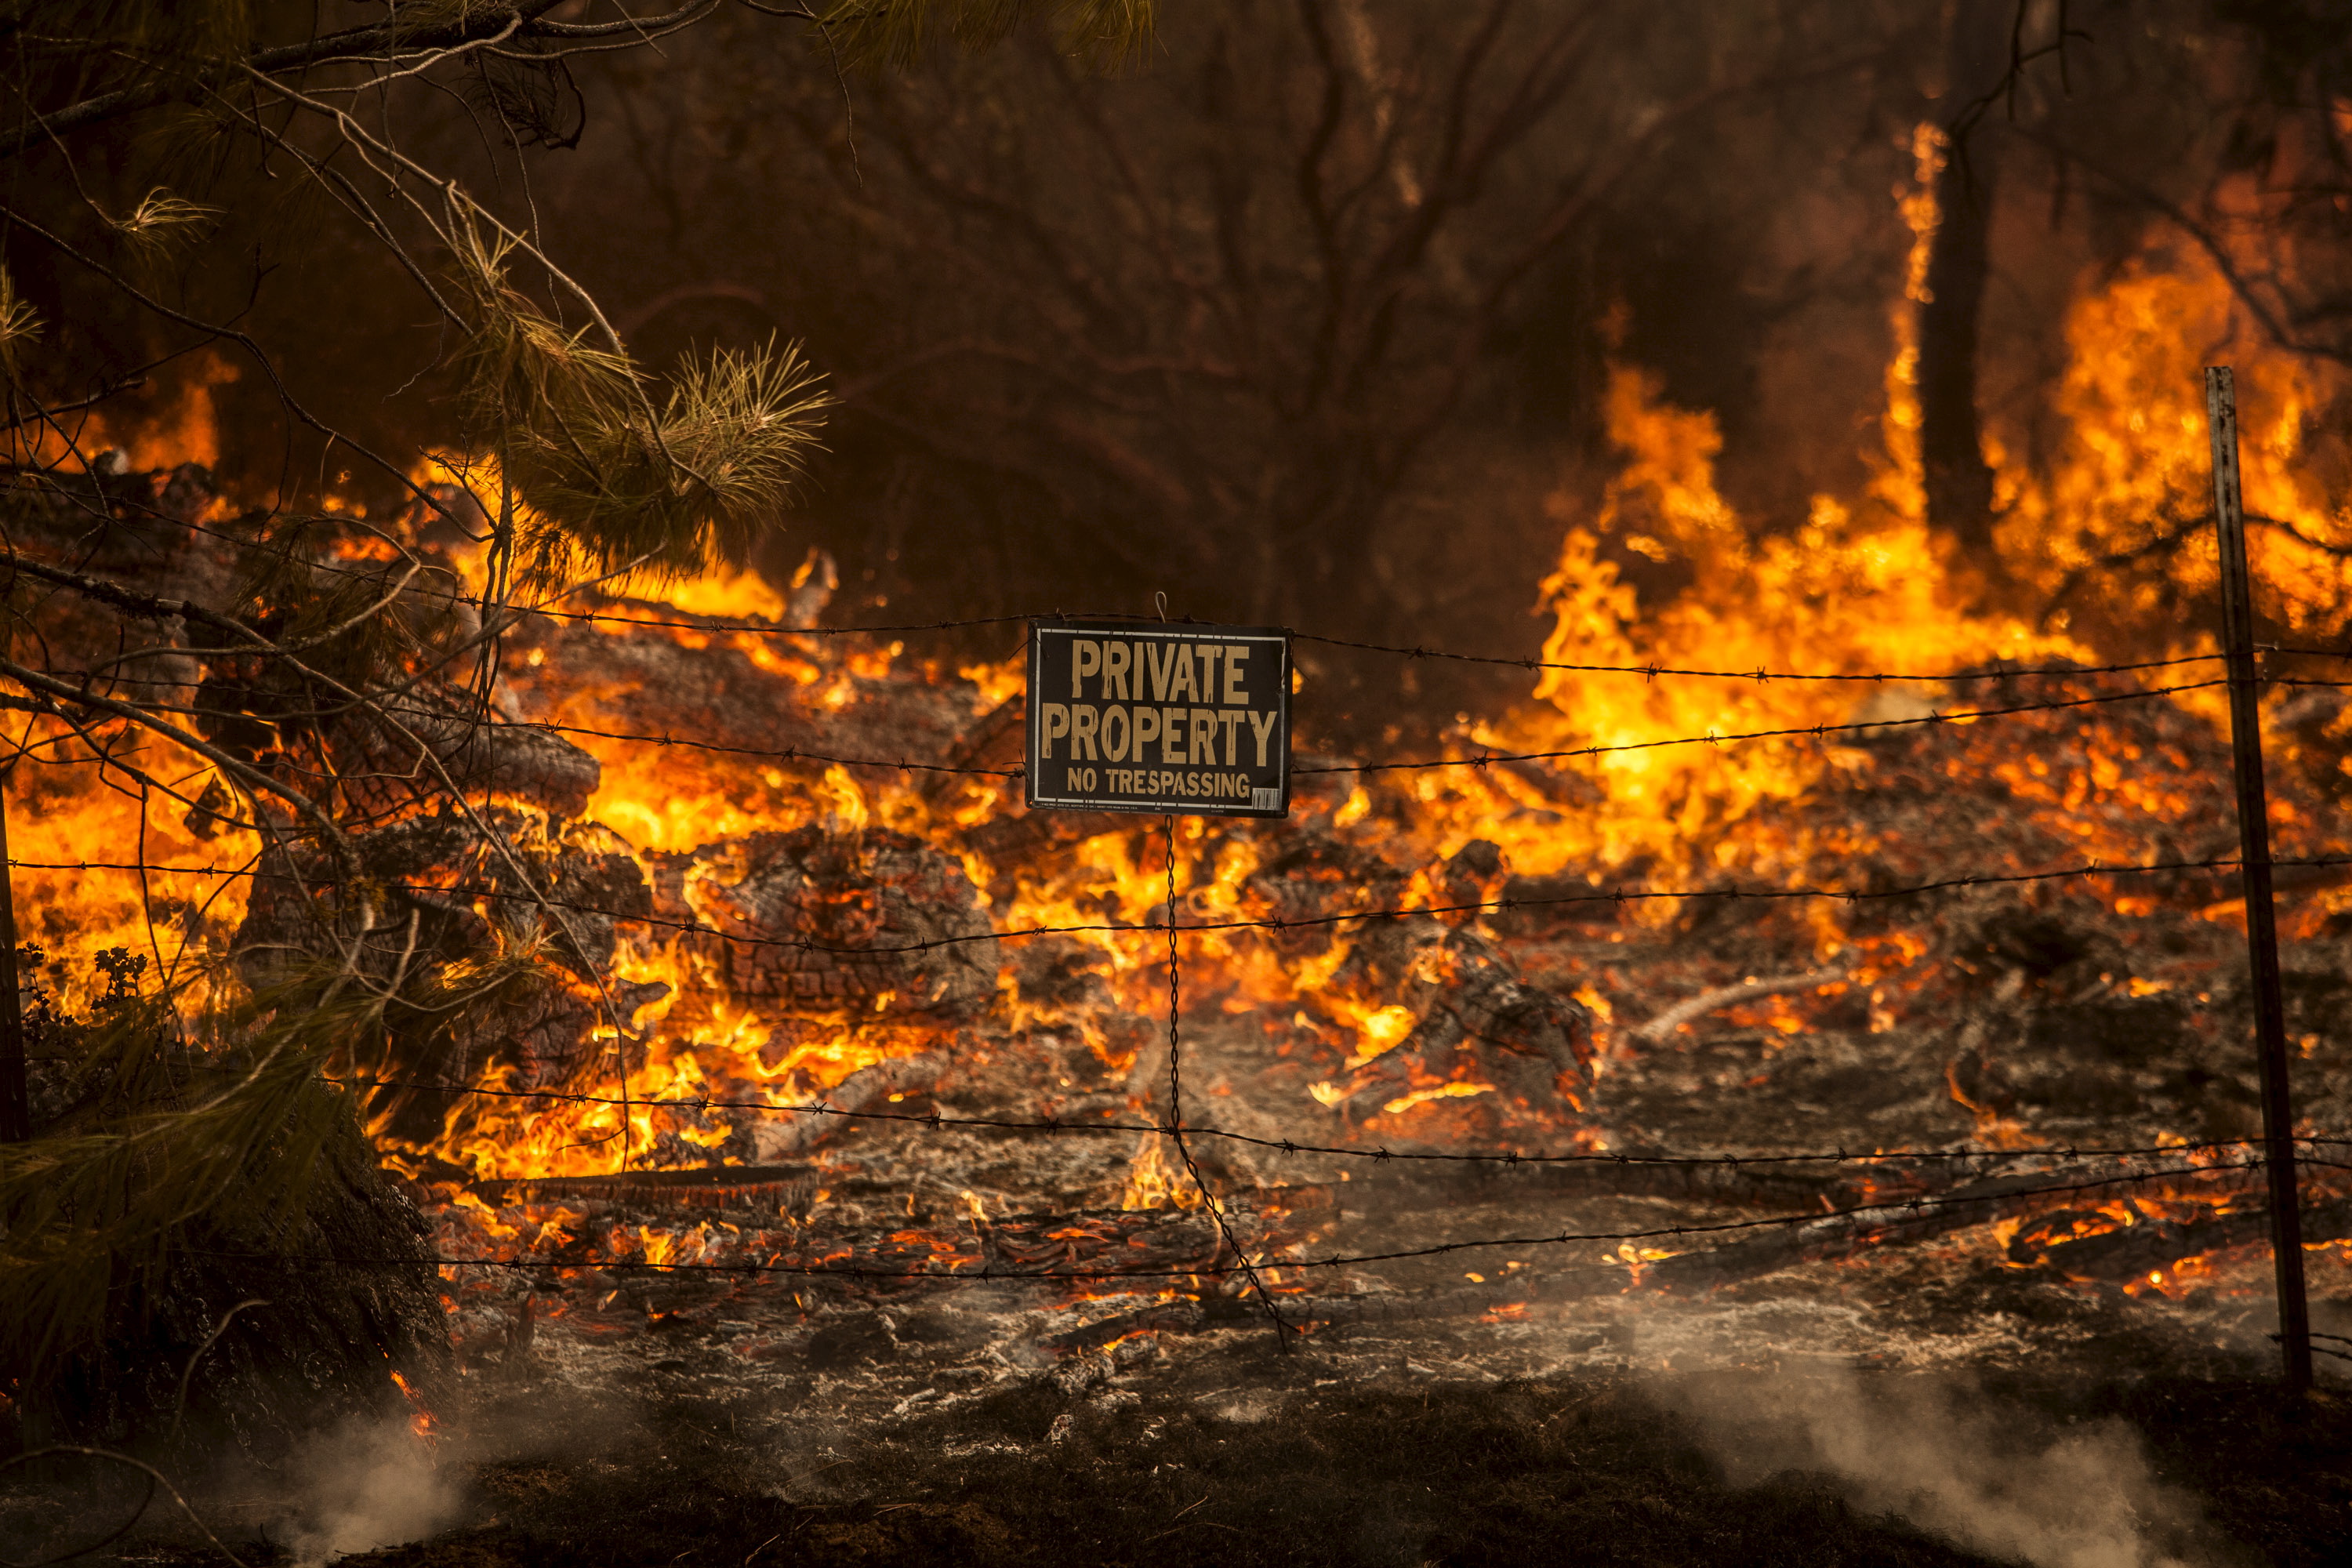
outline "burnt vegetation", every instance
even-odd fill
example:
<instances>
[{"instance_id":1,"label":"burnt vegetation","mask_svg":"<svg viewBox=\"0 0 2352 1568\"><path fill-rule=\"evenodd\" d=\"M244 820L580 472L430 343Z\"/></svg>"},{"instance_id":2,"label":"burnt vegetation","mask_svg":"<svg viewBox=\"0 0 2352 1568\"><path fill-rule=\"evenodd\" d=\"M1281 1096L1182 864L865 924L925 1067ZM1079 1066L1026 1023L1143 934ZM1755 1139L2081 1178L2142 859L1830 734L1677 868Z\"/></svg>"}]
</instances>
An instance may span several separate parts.
<instances>
[{"instance_id":1,"label":"burnt vegetation","mask_svg":"<svg viewBox=\"0 0 2352 1568\"><path fill-rule=\"evenodd\" d=\"M2072 1562L2062 1509L2006 1501L2015 1476L2111 1452L2118 1560L2329 1562L2344 1549L2340 1379L2287 1416L2263 1408L2263 1171L2199 449L2180 368L2242 358L2284 921L2323 1354L2351 1349L2347 787L2348 265L2346 19L2322 0L1752 1L1690 18L1627 5L926 0L83 5L0 4L0 369L7 397L0 688L16 982L0 1019L0 1528L31 1554L399 1562ZM1289 822L1024 812L1018 620L1050 610L1294 626L1301 716ZM1742 1409L1818 1359L2012 1418L1985 1471L1957 1417L1900 1473L1815 1436L1757 1474ZM360 1469L423 1479L402 1502L350 1504L321 1466L337 1432L392 1433Z\"/></svg>"}]
</instances>

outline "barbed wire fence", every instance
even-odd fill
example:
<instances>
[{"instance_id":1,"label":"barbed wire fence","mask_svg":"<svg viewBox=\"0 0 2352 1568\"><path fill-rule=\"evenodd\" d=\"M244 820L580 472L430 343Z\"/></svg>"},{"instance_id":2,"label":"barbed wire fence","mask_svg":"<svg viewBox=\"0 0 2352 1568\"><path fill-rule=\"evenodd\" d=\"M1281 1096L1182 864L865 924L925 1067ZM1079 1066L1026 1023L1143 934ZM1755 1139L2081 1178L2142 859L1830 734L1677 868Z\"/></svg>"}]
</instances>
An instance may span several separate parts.
<instances>
[{"instance_id":1,"label":"barbed wire fence","mask_svg":"<svg viewBox=\"0 0 2352 1568\"><path fill-rule=\"evenodd\" d=\"M526 903L751 948L783 948L837 956L904 955L952 946L1053 935L1150 936L1165 942L1168 954L1169 1114L1155 1121L962 1116L703 1096L669 1098L352 1075L328 1078L340 1087L698 1113L724 1110L938 1130L958 1127L1045 1136L1151 1135L1171 1139L1221 1237L1216 1258L1173 1268L1009 1268L982 1258L903 1269L824 1259L698 1261L513 1256L436 1258L441 1267L528 1271L554 1269L898 1279L1022 1279L1068 1282L1240 1277L1286 1343L1315 1321L1310 1305L1294 1321L1261 1275L1265 1268L1327 1271L1486 1249L1690 1240L1884 1218L1890 1226L1948 1211L1982 1212L1993 1199L1980 1194L1922 1194L1739 1220L1470 1238L1411 1248L1280 1258L1254 1253L1227 1221L1222 1200L1190 1153L1189 1139L1377 1163L1651 1167L1730 1171L1772 1165L1844 1164L1984 1171L2050 1161L2110 1160L2174 1162L2080 1177L2009 1184L1997 1199L2013 1205L2074 1194L2223 1177L2263 1168L2258 1139L2024 1149L1815 1150L1752 1154L1508 1150L1400 1151L1255 1135L1186 1121L1181 1113L1181 938L1248 930L1276 933L1312 928L1570 906L1669 900L1885 900L1982 887L2238 869L2239 859L2223 857L2133 863L2089 862L2039 871L1969 873L1895 886L1839 887L1752 885L1596 888L1590 893L1410 903L1285 917L1185 921L1178 916L1174 824L1167 825L1168 919L1011 926L908 942L844 945L616 909L482 882L379 880L385 890ZM1358 773L1485 766L1506 761L1559 762L1612 752L1908 730L2172 697L2224 684L2201 680L1896 719L1700 734L1613 745L1303 767L1297 773ZM1644 666L1566 665L1290 635L1380 653L1664 679L1936 682L2130 674L2213 662L2220 654L2097 666L2065 665L1932 672L1744 671ZM1022 769L723 744L683 737L562 724L511 722L508 727L782 763L802 762L1015 780ZM161 872L304 884L310 879L257 866L99 859L60 861L11 858L12 868ZM730 626L772 636L894 633L1026 621L1025 616L868 628ZM572 619L706 631L703 621L573 612ZM2317 1156L2352 1140L2303 1136L2313 1165L2337 1166ZM2279 866L2352 866L2344 857L2278 858Z\"/></svg>"},{"instance_id":2,"label":"barbed wire fence","mask_svg":"<svg viewBox=\"0 0 2352 1568\"><path fill-rule=\"evenodd\" d=\"M2115 863L2093 860L2042 870L1965 873L1894 886L1741 885L1736 878L1698 887L1595 886L1591 891L1402 903L1288 916L1182 921L1176 895L1177 846L1172 818L1167 823L1167 919L1013 926L911 942L844 945L568 900L523 882L370 880L385 891L519 904L751 948L781 948L835 956L901 956L940 948L1058 935L1145 936L1164 942L1167 954L1168 1113L1154 1121L953 1116L754 1100L632 1096L624 1051L619 1095L352 1075L329 1079L341 1087L622 1108L625 1128L632 1108L811 1117L940 1130L961 1127L1040 1136L1147 1134L1169 1139L1220 1236L1216 1258L1180 1268L1002 1268L985 1259L894 1270L823 1260L711 1262L603 1259L585 1266L611 1270L1066 1280L1239 1277L1286 1344L1313 1322L1311 1309L1293 1321L1263 1276L1270 1268L1328 1270L1486 1248L1670 1240L1920 1215L2263 1170L2263 1138L2071 1148L1787 1152L1759 1155L1525 1150L1398 1151L1262 1136L1185 1121L1181 1100L1181 939L1251 930L1273 933L1377 922L1591 905L1695 900L1890 900L1979 888L2246 869L2243 858L2214 857ZM1474 1238L1399 1250L1277 1258L1246 1246L1190 1151L1192 1139L1343 1160L1540 1167L1589 1163L1699 1170L1825 1163L1977 1171L2082 1159L2191 1162L2097 1173L2051 1171L2039 1184L2012 1173L2000 1194L1924 1194L1720 1223ZM1611 744L1297 766L1297 774L1358 775L1567 762L1620 753L1888 733L2166 699L2233 684L2224 676L1842 723L1716 731ZM1930 671L1810 670L1573 662L1349 639L1292 630L1293 640L1402 658L1658 680L1943 686L2193 671L2230 658L2220 652L2105 664L2008 664ZM507 608L503 631L533 615L570 624L792 641L887 637L1020 625L1066 612L862 626L782 626L759 619L569 609L551 601ZM730 744L671 733L507 720L487 710L472 717L485 727L698 752L778 765L806 763L1010 781L1024 770L974 763ZM237 866L151 861L8 858L11 869L175 873L314 888L321 875L263 868L259 857ZM89 722L122 717L83 684L49 680L0 702L28 716L60 719L87 742ZM582 1267L576 1259L520 1256L436 1258L443 1267L530 1270ZM373 700L373 710L420 721L447 717L443 710L396 698ZM2345 1169L2321 1154L2348 1141L2305 1135L2300 1164ZM2352 865L2352 856L2266 858L2266 866L2323 868ZM2294 658L2352 658L2346 651L2269 644L2262 651ZM470 595L403 581L409 595L473 606ZM39 572L59 592L105 595L69 573ZM2279 686L2345 688L2352 683L2267 674ZM197 522L190 530L250 551L263 546ZM381 574L315 560L310 570L381 580ZM187 610L161 600L115 605L134 614ZM1098 617L1148 623L1155 617L1110 612ZM100 767L128 765L97 746Z\"/></svg>"}]
</instances>

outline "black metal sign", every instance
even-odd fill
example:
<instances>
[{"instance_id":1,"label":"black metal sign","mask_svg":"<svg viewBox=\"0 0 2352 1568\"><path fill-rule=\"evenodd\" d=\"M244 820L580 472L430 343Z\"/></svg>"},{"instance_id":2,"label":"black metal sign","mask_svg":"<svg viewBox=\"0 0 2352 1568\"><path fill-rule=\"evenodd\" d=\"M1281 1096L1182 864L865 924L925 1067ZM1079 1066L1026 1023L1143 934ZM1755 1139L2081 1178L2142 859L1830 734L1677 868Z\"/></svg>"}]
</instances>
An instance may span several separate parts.
<instances>
[{"instance_id":1,"label":"black metal sign","mask_svg":"<svg viewBox=\"0 0 2352 1568\"><path fill-rule=\"evenodd\" d=\"M1286 635L1276 629L1123 622L1041 621L1031 625L1028 658L1026 798L1031 808L1282 817L1288 809L1290 667Z\"/></svg>"}]
</instances>

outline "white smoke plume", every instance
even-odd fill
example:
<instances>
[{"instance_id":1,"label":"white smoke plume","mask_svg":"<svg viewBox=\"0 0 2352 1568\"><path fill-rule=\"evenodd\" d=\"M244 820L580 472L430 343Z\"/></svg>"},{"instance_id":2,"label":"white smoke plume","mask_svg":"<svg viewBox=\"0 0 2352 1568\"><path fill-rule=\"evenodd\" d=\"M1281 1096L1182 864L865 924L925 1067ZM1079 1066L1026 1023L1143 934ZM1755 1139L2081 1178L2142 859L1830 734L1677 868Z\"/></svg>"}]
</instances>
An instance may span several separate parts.
<instances>
[{"instance_id":1,"label":"white smoke plume","mask_svg":"<svg viewBox=\"0 0 2352 1568\"><path fill-rule=\"evenodd\" d=\"M460 1503L458 1486L437 1460L435 1446L396 1420L352 1422L315 1438L295 1464L290 1552L299 1568L315 1568L340 1556L404 1543L433 1533L457 1515Z\"/></svg>"},{"instance_id":2,"label":"white smoke plume","mask_svg":"<svg viewBox=\"0 0 2352 1568\"><path fill-rule=\"evenodd\" d=\"M1835 1475L1862 1509L1895 1513L1964 1547L2049 1568L2164 1568L2216 1561L2192 1545L2199 1519L2194 1505L2154 1479L2138 1433L2115 1419L2062 1426L2026 1418L2015 1406L1994 1401L1964 1379L1864 1375L1840 1366L1768 1378L1728 1376L1678 1381L1668 1397L1692 1417L1736 1485L1791 1468Z\"/></svg>"}]
</instances>

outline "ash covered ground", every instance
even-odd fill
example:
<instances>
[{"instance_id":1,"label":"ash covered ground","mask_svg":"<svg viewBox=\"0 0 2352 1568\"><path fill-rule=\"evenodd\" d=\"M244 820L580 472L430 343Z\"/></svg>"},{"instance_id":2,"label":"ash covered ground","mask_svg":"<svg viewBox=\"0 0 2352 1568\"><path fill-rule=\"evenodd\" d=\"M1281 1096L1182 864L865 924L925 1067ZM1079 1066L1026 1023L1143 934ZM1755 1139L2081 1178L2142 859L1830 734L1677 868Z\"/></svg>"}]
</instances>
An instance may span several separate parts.
<instances>
[{"instance_id":1,"label":"ash covered ground","mask_svg":"<svg viewBox=\"0 0 2352 1568\"><path fill-rule=\"evenodd\" d=\"M2352 1545L2352 1405L2331 1388L2291 1418L2275 1400L2260 1260L2226 1270L2190 1302L2078 1287L2021 1272L1990 1247L1951 1244L1727 1288L1699 1300L1624 1294L1521 1319L1366 1321L1324 1331L1287 1355L1255 1321L1126 1335L1105 1348L1055 1350L1047 1341L1123 1305L1042 1306L1035 1289L1002 1281L833 1293L804 1318L753 1290L663 1287L606 1333L554 1331L477 1352L447 1391L429 1440L399 1426L323 1433L266 1474L218 1475L196 1494L204 1518L245 1561L458 1564L738 1563L2329 1563ZM55 1548L136 1497L50 1493L12 1514L21 1539ZM1514 1205L1423 1187L1381 1194L1414 1210L1410 1229L1489 1225ZM100 1560L192 1563L219 1557L162 1519ZM2352 1327L2352 1292L2329 1293L2322 1319Z\"/></svg>"},{"instance_id":2,"label":"ash covered ground","mask_svg":"<svg viewBox=\"0 0 2352 1568\"><path fill-rule=\"evenodd\" d=\"M2352 1399L2323 1360L2323 1392L2299 1415L2278 1404L2267 1258L2256 1241L2186 1253L2149 1196L2137 1221L2044 1205L1930 1236L1869 1232L1833 1258L1763 1258L1662 1241L1712 1271L1677 1285L1668 1258L1636 1271L1604 1243L1477 1250L1292 1276L1291 1317L1322 1321L1286 1353L1239 1280L1145 1289L1027 1281L456 1269L450 1286L459 1368L429 1395L431 1435L395 1400L379 1427L327 1431L267 1469L208 1477L198 1510L245 1561L454 1564L741 1563L2330 1563L2352 1548ZM775 1226L793 1209L826 1250L925 1257L944 1233L1031 1266L1130 1255L1210 1264L1217 1238L1197 1208L1118 1209L1145 1135L1019 1132L866 1122L839 1129L799 1166L589 1183L499 1211L516 1225L557 1205L616 1226ZM1716 1018L1605 1057L1587 1111L1619 1147L1950 1146L1979 1130L1947 1078L1958 1021L1876 1031L1860 1016L1847 1027L1790 1031ZM1218 1169L1244 1236L1318 1254L1405 1250L1501 1235L1740 1222L1791 1202L1791 1189L1594 1193L1587 1172L1272 1154ZM2184 1113L2163 1091L2183 1064L2092 1037L2066 1072L2012 1073L2011 1116L2129 1143ZM1185 1030L1202 1119L1240 1125L1266 1064L1260 1037L1202 1013ZM1619 952L1629 973L1656 972L1690 934L1659 933L1649 956L1598 928L1527 943L1528 974ZM126 1500L80 1492L14 1516L52 1551ZM992 1071L904 1102L954 1116L1009 1110L1018 1079ZM2317 1328L2352 1335L2352 1274L2335 1249L2312 1253ZM218 1556L159 1515L116 1560L193 1563ZM2076 1020L2099 1010L2050 975L1992 989ZM1066 1092L1123 1097L1124 1075L1101 1062ZM1817 1206L1851 1196L1852 1173L1814 1171ZM975 1219L962 1194L988 1193L995 1209ZM2315 1047L2312 1080L2341 1069ZM2102 1109L2134 1092L2137 1118Z\"/></svg>"}]
</instances>

